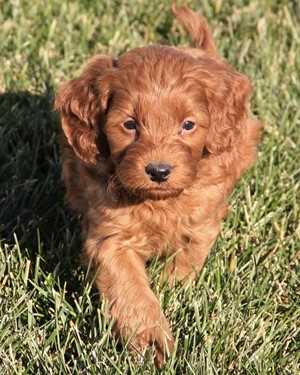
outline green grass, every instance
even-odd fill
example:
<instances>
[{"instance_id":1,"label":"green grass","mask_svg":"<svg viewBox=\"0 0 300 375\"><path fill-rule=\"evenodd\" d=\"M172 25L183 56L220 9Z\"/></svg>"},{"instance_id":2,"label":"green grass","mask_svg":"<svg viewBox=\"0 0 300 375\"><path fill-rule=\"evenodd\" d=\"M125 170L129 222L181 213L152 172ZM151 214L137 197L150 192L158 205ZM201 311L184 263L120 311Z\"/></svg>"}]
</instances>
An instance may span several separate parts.
<instances>
[{"instance_id":1,"label":"green grass","mask_svg":"<svg viewBox=\"0 0 300 375\"><path fill-rule=\"evenodd\" d=\"M79 261L81 243L79 225L64 206L57 141L58 119L52 108L53 93L60 82L75 76L86 59L97 52L117 54L129 48L155 42L187 43L187 38L172 19L169 1L153 0L110 1L106 0L58 1L0 0L0 140L0 374L156 374L151 354L141 363L136 363L125 348L120 347L111 334L111 323L105 316L105 306L100 302ZM157 282L161 265L153 263L149 270L153 286L170 321L177 340L176 350L161 373L168 374L300 374L300 266L299 184L300 66L300 8L297 0L218 0L185 2L202 11L212 24L222 54L239 69L250 76L255 88L252 102L254 111L265 123L265 132L257 164L241 181L232 198L232 212L226 222L212 254L195 285L191 287L159 288Z\"/></svg>"}]
</instances>

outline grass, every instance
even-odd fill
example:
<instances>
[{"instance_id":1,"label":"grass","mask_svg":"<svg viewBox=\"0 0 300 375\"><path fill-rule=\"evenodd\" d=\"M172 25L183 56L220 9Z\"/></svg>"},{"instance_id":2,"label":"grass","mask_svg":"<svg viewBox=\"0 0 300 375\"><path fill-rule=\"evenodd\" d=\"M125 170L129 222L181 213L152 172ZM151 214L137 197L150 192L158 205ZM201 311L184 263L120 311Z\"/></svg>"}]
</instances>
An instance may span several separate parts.
<instances>
[{"instance_id":1,"label":"grass","mask_svg":"<svg viewBox=\"0 0 300 375\"><path fill-rule=\"evenodd\" d=\"M96 1L11 1L0 0L1 14L0 55L0 232L0 374L152 374L160 372L154 368L151 354L141 363L136 363L125 348L120 347L111 334L111 325L105 316L103 304L99 299L79 262L80 244L79 224L64 206L57 141L58 119L52 108L53 93L60 82L75 76L86 59L97 52L117 55L126 49L154 42L187 43L187 39L172 20L169 0ZM265 122L265 134L256 166L242 179L231 200L232 210L214 250L196 284L191 287L159 288L157 282L161 265L155 262L148 268L154 287L177 339L176 350L161 373L168 374L300 374L300 268L299 182L300 68L300 8L297 0L207 1L185 1L202 12L213 26L221 53L236 67L251 77L255 89L252 102L255 113Z\"/></svg>"}]
</instances>

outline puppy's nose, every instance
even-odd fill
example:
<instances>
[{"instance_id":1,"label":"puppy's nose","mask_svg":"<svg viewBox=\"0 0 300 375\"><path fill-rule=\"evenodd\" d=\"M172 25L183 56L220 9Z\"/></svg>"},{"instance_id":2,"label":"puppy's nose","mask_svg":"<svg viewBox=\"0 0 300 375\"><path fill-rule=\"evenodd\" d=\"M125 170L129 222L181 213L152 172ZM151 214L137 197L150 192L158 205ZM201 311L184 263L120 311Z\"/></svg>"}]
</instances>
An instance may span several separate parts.
<instances>
[{"instance_id":1,"label":"puppy's nose","mask_svg":"<svg viewBox=\"0 0 300 375\"><path fill-rule=\"evenodd\" d=\"M146 173L149 175L151 180L157 182L162 182L167 180L171 172L171 166L168 164L153 163L149 163L145 168Z\"/></svg>"}]
</instances>

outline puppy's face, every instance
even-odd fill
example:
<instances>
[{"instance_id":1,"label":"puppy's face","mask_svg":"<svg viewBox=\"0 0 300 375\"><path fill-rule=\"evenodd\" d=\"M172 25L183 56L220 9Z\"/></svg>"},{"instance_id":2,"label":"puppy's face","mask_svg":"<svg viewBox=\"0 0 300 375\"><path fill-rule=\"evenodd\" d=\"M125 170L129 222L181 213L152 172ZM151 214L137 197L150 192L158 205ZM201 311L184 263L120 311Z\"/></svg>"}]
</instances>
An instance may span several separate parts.
<instances>
[{"instance_id":1,"label":"puppy's face","mask_svg":"<svg viewBox=\"0 0 300 375\"><path fill-rule=\"evenodd\" d=\"M84 161L97 167L97 159L101 158L102 144L106 143L108 151L105 157L110 159L114 166L114 174L120 184L132 194L145 198L163 199L180 194L183 190L192 185L197 176L198 163L203 154L204 148L211 153L220 152L230 146L235 130L233 123L238 123L245 111L245 102L249 89L243 76L237 75L226 66L210 58L197 59L190 55L169 47L149 47L134 50L124 55L116 62L108 59L91 62L82 76L63 87L57 101L57 107L62 113L62 124L67 138L77 154ZM239 88L241 98L232 94L234 85Z\"/></svg>"},{"instance_id":2,"label":"puppy's face","mask_svg":"<svg viewBox=\"0 0 300 375\"><path fill-rule=\"evenodd\" d=\"M183 72L175 62L167 68L166 61L155 61L156 66L151 66L149 61L145 61L148 56L143 55L143 61L136 61L136 56L125 56L125 62L120 61L119 70L115 76L111 86L111 96L104 128L104 132L107 138L110 150L110 155L115 165L116 174L121 184L128 190L135 194L154 199L159 199L177 195L184 189L191 185L197 174L197 165L202 154L209 121L204 95L199 89L193 89L192 84L188 79L184 80L182 76ZM128 59L133 66L128 66Z\"/></svg>"},{"instance_id":3,"label":"puppy's face","mask_svg":"<svg viewBox=\"0 0 300 375\"><path fill-rule=\"evenodd\" d=\"M135 94L136 100L123 96L123 100L118 100L118 95L108 114L105 130L111 153L111 157L116 167L116 173L122 185L133 193L154 198L162 198L178 194L185 188L191 185L197 174L197 164L202 154L208 123L207 112L203 111L195 111L183 93L179 95L172 94L165 96L140 92Z\"/></svg>"}]
</instances>

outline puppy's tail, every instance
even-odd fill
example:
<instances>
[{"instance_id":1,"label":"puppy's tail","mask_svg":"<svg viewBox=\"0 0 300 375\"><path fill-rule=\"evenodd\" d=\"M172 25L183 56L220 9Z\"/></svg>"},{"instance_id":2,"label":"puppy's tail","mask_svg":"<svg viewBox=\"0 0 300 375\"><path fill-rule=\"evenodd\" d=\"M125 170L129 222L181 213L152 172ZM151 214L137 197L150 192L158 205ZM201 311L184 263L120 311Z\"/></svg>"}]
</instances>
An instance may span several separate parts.
<instances>
[{"instance_id":1,"label":"puppy's tail","mask_svg":"<svg viewBox=\"0 0 300 375\"><path fill-rule=\"evenodd\" d=\"M185 6L177 7L174 2L172 5L172 11L175 16L189 34L192 40L195 47L204 50L210 54L217 55L217 50L211 31L205 18L193 11L189 8Z\"/></svg>"}]
</instances>

